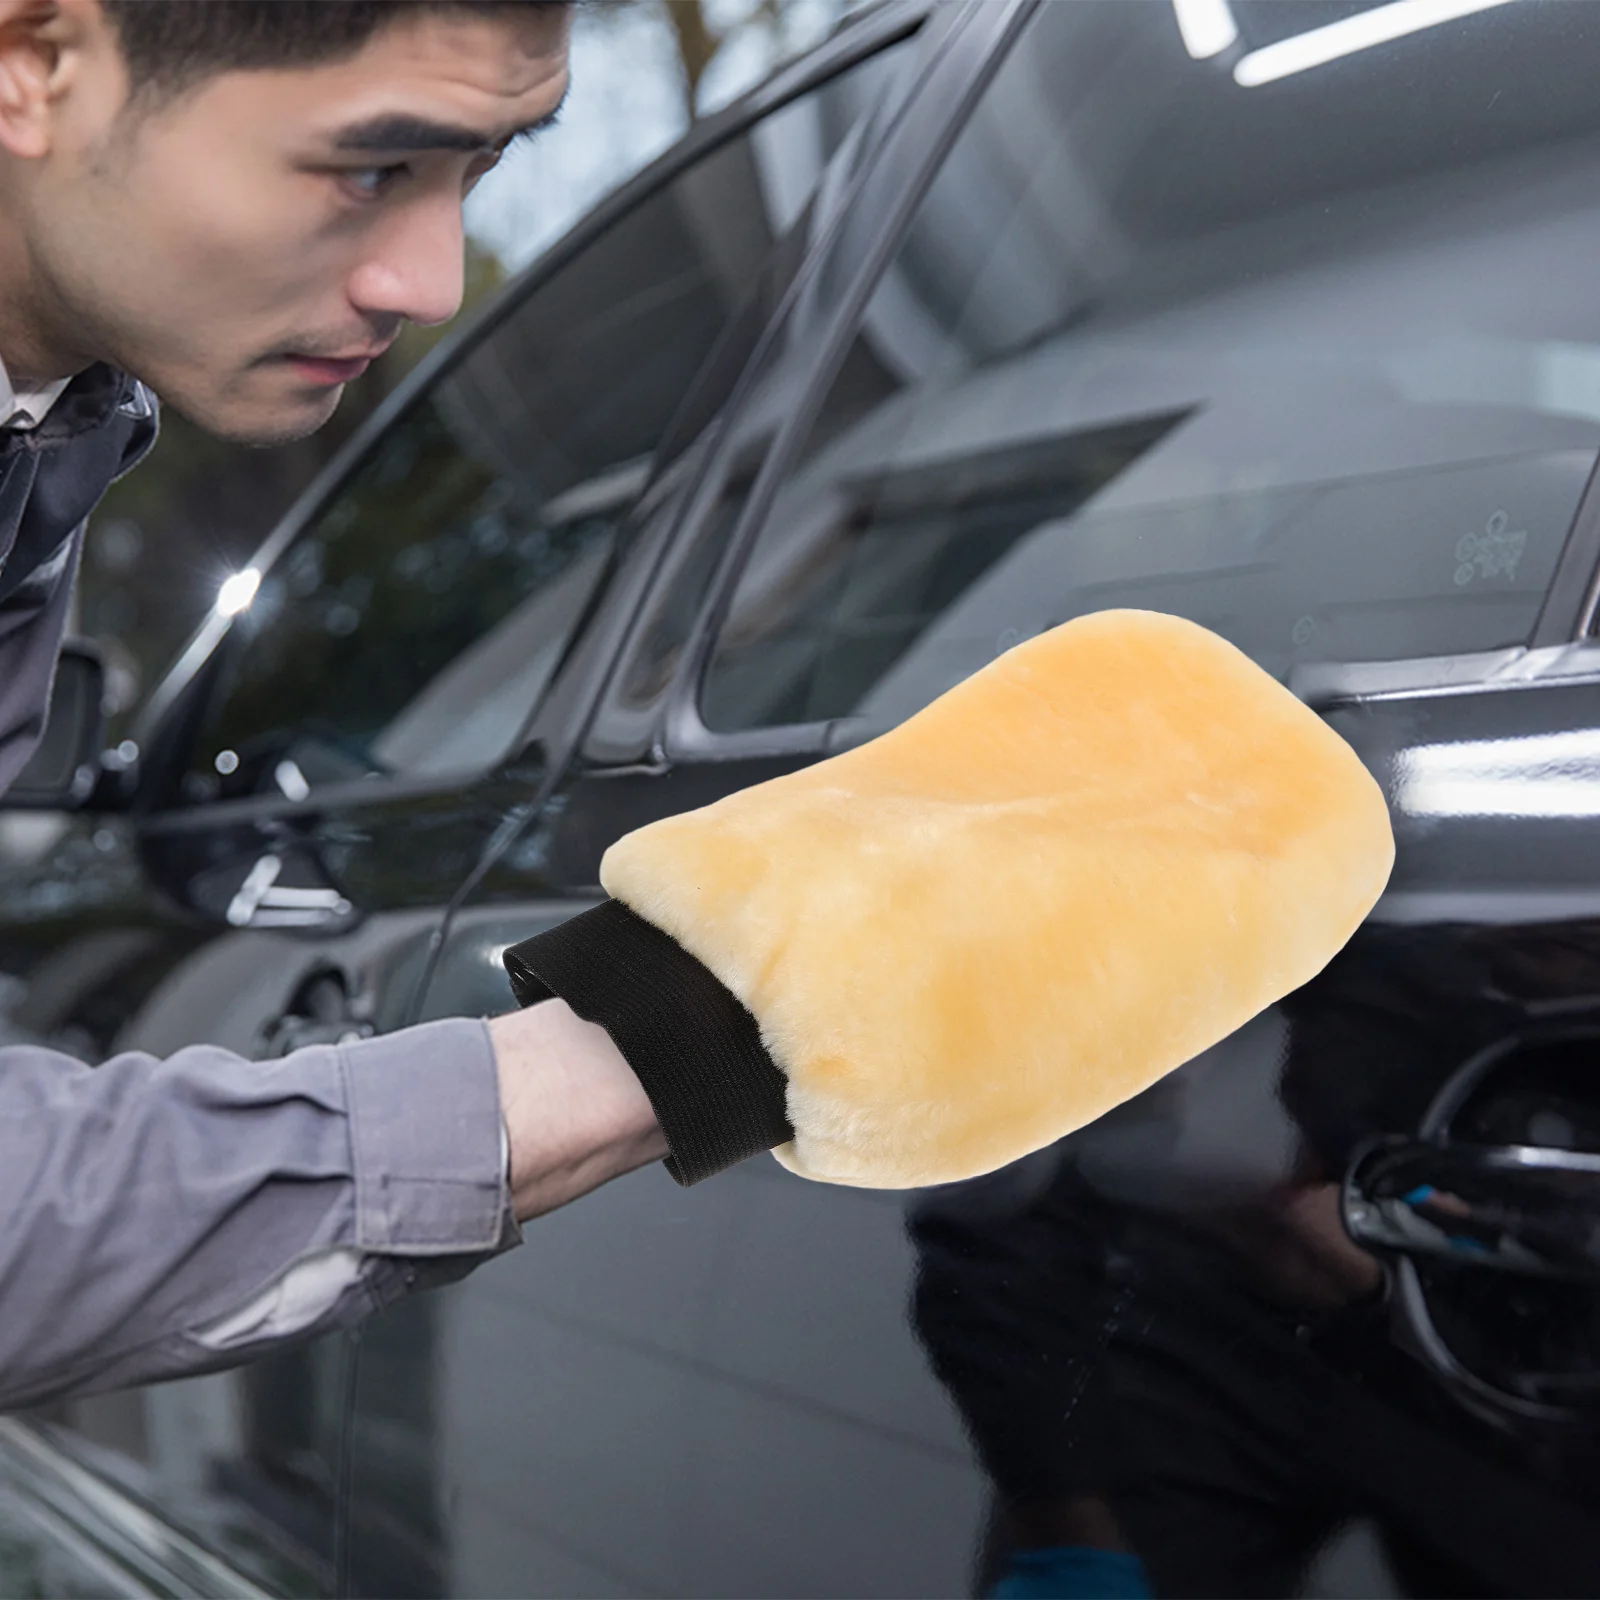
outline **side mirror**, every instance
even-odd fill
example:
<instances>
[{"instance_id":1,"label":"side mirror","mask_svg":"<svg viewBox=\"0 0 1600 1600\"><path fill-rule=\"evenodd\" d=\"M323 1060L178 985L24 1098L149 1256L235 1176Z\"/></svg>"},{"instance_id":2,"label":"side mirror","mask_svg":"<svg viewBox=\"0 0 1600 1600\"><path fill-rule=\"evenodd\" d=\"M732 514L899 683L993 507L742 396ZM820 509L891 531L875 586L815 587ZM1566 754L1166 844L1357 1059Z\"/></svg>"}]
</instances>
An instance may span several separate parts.
<instances>
[{"instance_id":1,"label":"side mirror","mask_svg":"<svg viewBox=\"0 0 1600 1600\"><path fill-rule=\"evenodd\" d=\"M43 735L31 759L10 789L0 799L0 807L11 809L70 810L82 806L94 790L99 774L103 724L104 669L98 651L85 643L70 642L62 648Z\"/></svg>"}]
</instances>

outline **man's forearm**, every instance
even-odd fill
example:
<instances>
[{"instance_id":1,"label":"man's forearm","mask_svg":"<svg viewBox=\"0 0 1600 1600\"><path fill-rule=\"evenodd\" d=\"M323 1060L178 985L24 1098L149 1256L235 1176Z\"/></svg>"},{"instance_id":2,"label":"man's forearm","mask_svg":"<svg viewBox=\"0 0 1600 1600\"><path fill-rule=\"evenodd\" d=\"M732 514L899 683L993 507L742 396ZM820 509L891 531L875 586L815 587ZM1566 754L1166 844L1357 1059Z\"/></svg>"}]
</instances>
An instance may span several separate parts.
<instances>
[{"instance_id":1,"label":"man's forearm","mask_svg":"<svg viewBox=\"0 0 1600 1600\"><path fill-rule=\"evenodd\" d=\"M550 1210L667 1151L644 1091L606 1033L556 1000L493 1021L447 1020L348 1046L316 1046L264 1063L200 1045L165 1061L125 1054L93 1069L42 1047L0 1048L0 1408L228 1366L317 1331L352 1322L414 1289L453 1279L517 1239L515 1222Z\"/></svg>"},{"instance_id":2,"label":"man's forearm","mask_svg":"<svg viewBox=\"0 0 1600 1600\"><path fill-rule=\"evenodd\" d=\"M413 1289L455 1277L517 1238L503 1181L498 1074L485 1024L462 1018L350 1045L309 1047L281 1060L256 1062L200 1045L164 1061L128 1053L92 1069L53 1051L30 1047L0 1048L0 1411L66 1393L120 1386L230 1365L293 1338L355 1320ZM322 1293L290 1319L273 1312L276 1286L310 1266Z\"/></svg>"}]
</instances>

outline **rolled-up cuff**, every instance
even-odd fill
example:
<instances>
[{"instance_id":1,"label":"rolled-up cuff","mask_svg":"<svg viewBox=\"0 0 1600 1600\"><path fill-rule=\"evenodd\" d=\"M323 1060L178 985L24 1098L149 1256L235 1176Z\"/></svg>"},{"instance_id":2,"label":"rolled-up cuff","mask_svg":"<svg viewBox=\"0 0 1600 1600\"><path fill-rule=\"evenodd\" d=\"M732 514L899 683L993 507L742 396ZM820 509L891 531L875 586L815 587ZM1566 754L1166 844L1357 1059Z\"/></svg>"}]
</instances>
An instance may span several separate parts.
<instances>
[{"instance_id":1,"label":"rolled-up cuff","mask_svg":"<svg viewBox=\"0 0 1600 1600\"><path fill-rule=\"evenodd\" d=\"M485 1023L471 1019L448 1019L340 1047L347 1088L355 1184L356 1246L374 1253L408 1256L435 1256L497 1251L516 1239L502 1157L503 1125L495 1056Z\"/></svg>"},{"instance_id":2,"label":"rolled-up cuff","mask_svg":"<svg viewBox=\"0 0 1600 1600\"><path fill-rule=\"evenodd\" d=\"M786 1110L786 1079L763 1045L755 1018L711 972L667 935L614 899L506 951L505 962L516 996L524 1006L559 996L579 1016L604 1027L638 1077L656 1113L671 1152L664 1165L685 1187L795 1137Z\"/></svg>"}]
</instances>

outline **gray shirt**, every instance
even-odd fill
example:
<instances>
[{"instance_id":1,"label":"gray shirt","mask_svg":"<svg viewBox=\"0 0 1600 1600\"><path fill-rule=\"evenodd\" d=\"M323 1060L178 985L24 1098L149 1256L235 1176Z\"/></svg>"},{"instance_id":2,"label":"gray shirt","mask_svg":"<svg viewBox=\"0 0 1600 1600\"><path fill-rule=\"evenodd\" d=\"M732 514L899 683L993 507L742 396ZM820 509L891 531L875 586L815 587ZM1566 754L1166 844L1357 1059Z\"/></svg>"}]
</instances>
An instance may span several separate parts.
<instances>
[{"instance_id":1,"label":"gray shirt","mask_svg":"<svg viewBox=\"0 0 1600 1600\"><path fill-rule=\"evenodd\" d=\"M415 1289L453 1279L520 1237L508 1203L495 1058L483 1022L459 1018L347 1045L309 1047L277 1061L253 1062L212 1046L193 1046L166 1060L125 1053L92 1068L46 1048L0 1047L0 1411L60 1396L222 1368L315 1332L348 1324ZM0 462L0 791L11 784L27 762L42 726L82 539L81 526L20 574L6 571L36 476L13 471L14 456Z\"/></svg>"}]
</instances>

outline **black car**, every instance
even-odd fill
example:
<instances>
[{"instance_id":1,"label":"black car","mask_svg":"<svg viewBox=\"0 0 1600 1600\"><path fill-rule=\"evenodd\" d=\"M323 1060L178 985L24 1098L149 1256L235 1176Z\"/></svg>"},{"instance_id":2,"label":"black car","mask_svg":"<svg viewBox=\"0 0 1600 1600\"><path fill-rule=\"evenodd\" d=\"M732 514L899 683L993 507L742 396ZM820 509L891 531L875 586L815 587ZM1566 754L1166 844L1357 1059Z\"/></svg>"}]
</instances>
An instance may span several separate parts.
<instances>
[{"instance_id":1,"label":"black car","mask_svg":"<svg viewBox=\"0 0 1600 1600\"><path fill-rule=\"evenodd\" d=\"M623 832L873 737L1022 638L1112 605L1178 612L1221 632L1328 716L1391 795L1399 861L1376 913L1318 979L1103 1121L992 1178L909 1195L810 1185L762 1158L688 1191L651 1167L529 1226L524 1246L449 1289L243 1372L68 1403L0 1423L7 1513L39 1537L35 1586L157 1594L769 1595L1299 1594L1576 1595L1600 1590L1600 565L1600 9L1583 3L892 0L692 135L579 226L436 355L290 515L149 701L141 726L43 853L8 868L0 910L7 1032L94 1056L211 1041L260 1058L433 1017L509 1009L505 947L597 902L599 856Z\"/></svg>"}]
</instances>

